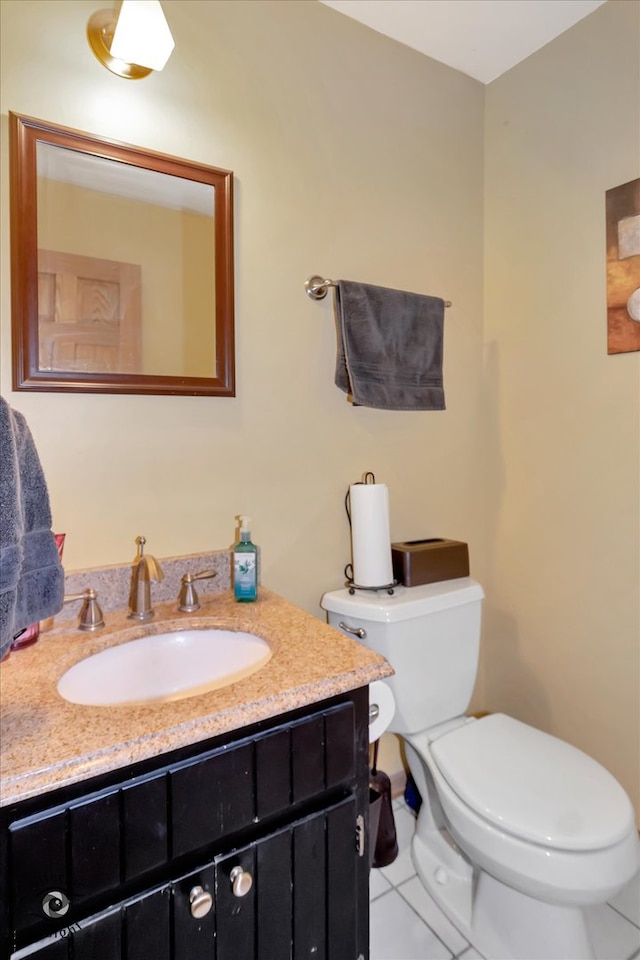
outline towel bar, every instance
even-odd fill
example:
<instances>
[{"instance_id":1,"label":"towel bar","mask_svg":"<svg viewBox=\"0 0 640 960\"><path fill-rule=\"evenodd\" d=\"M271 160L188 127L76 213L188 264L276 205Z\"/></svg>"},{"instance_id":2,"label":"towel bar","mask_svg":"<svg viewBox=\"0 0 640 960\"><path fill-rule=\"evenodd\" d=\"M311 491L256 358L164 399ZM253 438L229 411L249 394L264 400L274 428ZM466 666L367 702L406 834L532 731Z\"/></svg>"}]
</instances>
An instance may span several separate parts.
<instances>
[{"instance_id":1,"label":"towel bar","mask_svg":"<svg viewBox=\"0 0 640 960\"><path fill-rule=\"evenodd\" d=\"M312 300L320 300L325 298L329 287L337 287L337 281L326 279L318 275L312 275L305 280L304 287L307 294ZM452 302L447 300L443 305L447 308L452 306Z\"/></svg>"}]
</instances>

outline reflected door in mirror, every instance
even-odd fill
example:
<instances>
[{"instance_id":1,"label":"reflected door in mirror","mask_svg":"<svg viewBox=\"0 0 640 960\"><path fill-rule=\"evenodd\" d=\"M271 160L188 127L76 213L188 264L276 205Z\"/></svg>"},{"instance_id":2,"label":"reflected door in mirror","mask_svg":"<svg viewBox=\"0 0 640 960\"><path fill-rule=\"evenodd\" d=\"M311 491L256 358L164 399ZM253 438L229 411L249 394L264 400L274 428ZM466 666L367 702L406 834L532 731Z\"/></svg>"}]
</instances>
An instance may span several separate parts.
<instances>
[{"instance_id":1,"label":"reflected door in mirror","mask_svg":"<svg viewBox=\"0 0 640 960\"><path fill-rule=\"evenodd\" d=\"M140 266L44 250L38 250L38 297L39 319L38 365L40 370L110 373L141 373Z\"/></svg>"}]
</instances>

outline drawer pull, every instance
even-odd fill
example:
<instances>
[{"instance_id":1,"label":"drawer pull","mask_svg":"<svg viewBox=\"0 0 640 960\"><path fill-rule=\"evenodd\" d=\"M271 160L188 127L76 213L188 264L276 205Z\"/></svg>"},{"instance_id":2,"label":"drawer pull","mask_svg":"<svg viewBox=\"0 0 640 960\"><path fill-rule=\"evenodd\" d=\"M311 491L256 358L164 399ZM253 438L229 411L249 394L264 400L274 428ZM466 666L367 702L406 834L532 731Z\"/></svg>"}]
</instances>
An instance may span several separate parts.
<instances>
[{"instance_id":1,"label":"drawer pull","mask_svg":"<svg viewBox=\"0 0 640 960\"><path fill-rule=\"evenodd\" d=\"M338 625L340 629L361 639L365 639L367 635L365 628L351 626L343 621L339 621Z\"/></svg>"},{"instance_id":2,"label":"drawer pull","mask_svg":"<svg viewBox=\"0 0 640 960\"><path fill-rule=\"evenodd\" d=\"M212 896L200 886L194 886L189 894L191 915L196 919L200 919L207 915L212 906Z\"/></svg>"},{"instance_id":3,"label":"drawer pull","mask_svg":"<svg viewBox=\"0 0 640 960\"><path fill-rule=\"evenodd\" d=\"M232 884L233 894L236 897L244 897L251 890L253 883L251 875L243 870L242 866L235 866L230 873L230 879Z\"/></svg>"},{"instance_id":4,"label":"drawer pull","mask_svg":"<svg viewBox=\"0 0 640 960\"><path fill-rule=\"evenodd\" d=\"M55 919L63 916L68 912L70 904L69 900L63 892L59 891L50 891L44 897L42 903L42 908L45 915L50 918Z\"/></svg>"}]
</instances>

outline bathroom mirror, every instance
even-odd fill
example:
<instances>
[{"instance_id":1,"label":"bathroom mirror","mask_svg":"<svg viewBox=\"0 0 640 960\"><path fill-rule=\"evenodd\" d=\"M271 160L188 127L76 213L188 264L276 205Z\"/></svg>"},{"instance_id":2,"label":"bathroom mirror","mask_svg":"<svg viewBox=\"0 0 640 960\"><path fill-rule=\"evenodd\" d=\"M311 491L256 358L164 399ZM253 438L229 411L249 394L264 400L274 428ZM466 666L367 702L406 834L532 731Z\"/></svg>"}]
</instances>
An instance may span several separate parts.
<instances>
[{"instance_id":1,"label":"bathroom mirror","mask_svg":"<svg viewBox=\"0 0 640 960\"><path fill-rule=\"evenodd\" d=\"M12 314L12 346L14 389L36 391L235 396L233 288L233 173L10 113L10 170Z\"/></svg>"}]
</instances>

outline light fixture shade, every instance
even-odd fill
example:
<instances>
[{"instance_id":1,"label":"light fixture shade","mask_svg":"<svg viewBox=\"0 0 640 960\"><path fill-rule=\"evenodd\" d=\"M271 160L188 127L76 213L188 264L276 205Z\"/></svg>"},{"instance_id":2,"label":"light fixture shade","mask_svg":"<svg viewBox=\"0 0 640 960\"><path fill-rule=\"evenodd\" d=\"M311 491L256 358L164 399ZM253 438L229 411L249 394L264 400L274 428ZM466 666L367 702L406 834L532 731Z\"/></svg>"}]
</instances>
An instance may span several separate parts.
<instances>
[{"instance_id":1,"label":"light fixture shade","mask_svg":"<svg viewBox=\"0 0 640 960\"><path fill-rule=\"evenodd\" d=\"M175 44L161 6L159 0L123 0L110 50L111 56L120 60L158 71L163 69L170 56Z\"/></svg>"}]
</instances>

